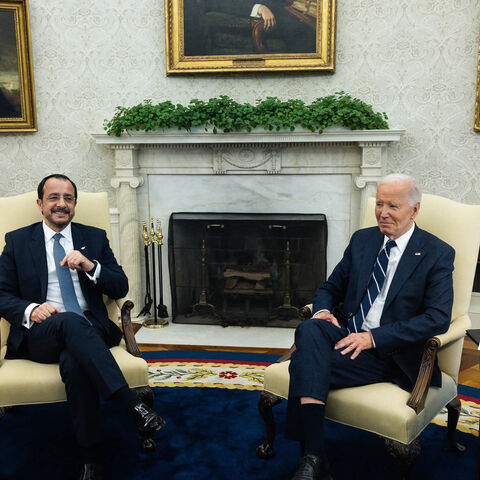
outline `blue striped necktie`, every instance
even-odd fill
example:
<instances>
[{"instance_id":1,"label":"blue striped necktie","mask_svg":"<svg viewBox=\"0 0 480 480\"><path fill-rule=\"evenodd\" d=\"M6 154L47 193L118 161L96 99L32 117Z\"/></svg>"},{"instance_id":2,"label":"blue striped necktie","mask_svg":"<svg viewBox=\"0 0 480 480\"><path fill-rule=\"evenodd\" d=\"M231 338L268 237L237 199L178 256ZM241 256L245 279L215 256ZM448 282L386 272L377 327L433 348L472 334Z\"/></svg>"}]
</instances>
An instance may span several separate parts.
<instances>
[{"instance_id":1,"label":"blue striped necktie","mask_svg":"<svg viewBox=\"0 0 480 480\"><path fill-rule=\"evenodd\" d=\"M64 236L60 233L56 233L53 237L54 238L53 253L57 275L60 287L63 302L66 312L72 312L84 316L79 304L75 291L73 282L69 267L66 265L61 267L60 263L66 255L64 248L60 243L60 239Z\"/></svg>"},{"instance_id":2,"label":"blue striped necktie","mask_svg":"<svg viewBox=\"0 0 480 480\"><path fill-rule=\"evenodd\" d=\"M396 242L393 240L389 240L379 253L376 260L369 282L367 289L361 301L360 306L355 315L348 320L348 329L350 333L357 333L361 331L361 328L373 303L380 292L384 284L390 255L391 248L396 247Z\"/></svg>"}]
</instances>

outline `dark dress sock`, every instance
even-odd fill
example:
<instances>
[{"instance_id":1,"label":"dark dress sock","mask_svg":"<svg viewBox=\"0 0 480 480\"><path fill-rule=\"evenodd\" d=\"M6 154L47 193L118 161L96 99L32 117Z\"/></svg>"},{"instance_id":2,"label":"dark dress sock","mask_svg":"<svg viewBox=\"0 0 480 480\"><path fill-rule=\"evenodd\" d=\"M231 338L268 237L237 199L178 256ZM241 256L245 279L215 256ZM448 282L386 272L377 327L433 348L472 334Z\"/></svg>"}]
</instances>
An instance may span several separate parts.
<instances>
[{"instance_id":1,"label":"dark dress sock","mask_svg":"<svg viewBox=\"0 0 480 480\"><path fill-rule=\"evenodd\" d=\"M300 408L300 415L303 440L302 444L303 448L303 454L305 455L309 454L318 456L321 458L325 458L325 451L323 430L325 411L325 405L313 403L306 404L302 404Z\"/></svg>"},{"instance_id":2,"label":"dark dress sock","mask_svg":"<svg viewBox=\"0 0 480 480\"><path fill-rule=\"evenodd\" d=\"M119 389L110 396L110 399L116 402L126 411L131 414L135 406L142 402L135 391L130 389L127 385Z\"/></svg>"}]
</instances>

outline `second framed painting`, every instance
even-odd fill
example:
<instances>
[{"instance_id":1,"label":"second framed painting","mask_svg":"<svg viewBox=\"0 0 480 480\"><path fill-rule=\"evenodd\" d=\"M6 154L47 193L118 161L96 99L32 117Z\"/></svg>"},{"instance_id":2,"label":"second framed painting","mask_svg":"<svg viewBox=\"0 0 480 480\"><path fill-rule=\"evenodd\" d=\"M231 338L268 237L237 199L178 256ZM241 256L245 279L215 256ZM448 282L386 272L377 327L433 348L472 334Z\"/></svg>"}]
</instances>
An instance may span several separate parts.
<instances>
[{"instance_id":1,"label":"second framed painting","mask_svg":"<svg viewBox=\"0 0 480 480\"><path fill-rule=\"evenodd\" d=\"M261 3L255 0L165 0L167 74L181 74L223 72L302 71L312 71L319 70L333 72L335 67L335 46L336 0L267 0Z\"/></svg>"}]
</instances>

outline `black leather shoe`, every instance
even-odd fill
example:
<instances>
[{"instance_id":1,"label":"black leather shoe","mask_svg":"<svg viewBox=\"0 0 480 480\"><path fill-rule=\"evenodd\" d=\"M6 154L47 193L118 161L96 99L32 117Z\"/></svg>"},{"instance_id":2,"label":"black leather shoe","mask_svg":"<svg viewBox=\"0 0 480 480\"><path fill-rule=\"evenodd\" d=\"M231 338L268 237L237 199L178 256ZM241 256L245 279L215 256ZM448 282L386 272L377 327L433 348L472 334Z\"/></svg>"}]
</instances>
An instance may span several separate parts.
<instances>
[{"instance_id":1,"label":"black leather shoe","mask_svg":"<svg viewBox=\"0 0 480 480\"><path fill-rule=\"evenodd\" d=\"M332 480L329 467L328 462L315 455L307 454L301 458L298 466L294 476L291 480Z\"/></svg>"},{"instance_id":2,"label":"black leather shoe","mask_svg":"<svg viewBox=\"0 0 480 480\"><path fill-rule=\"evenodd\" d=\"M80 475L80 480L102 480L102 475L100 474L100 470L98 465L96 464L84 464L83 470L81 476Z\"/></svg>"},{"instance_id":3,"label":"black leather shoe","mask_svg":"<svg viewBox=\"0 0 480 480\"><path fill-rule=\"evenodd\" d=\"M138 403L133 409L133 417L137 428L140 433L147 436L152 435L156 432L160 430L166 423L164 419L162 418L145 404L143 403Z\"/></svg>"}]
</instances>

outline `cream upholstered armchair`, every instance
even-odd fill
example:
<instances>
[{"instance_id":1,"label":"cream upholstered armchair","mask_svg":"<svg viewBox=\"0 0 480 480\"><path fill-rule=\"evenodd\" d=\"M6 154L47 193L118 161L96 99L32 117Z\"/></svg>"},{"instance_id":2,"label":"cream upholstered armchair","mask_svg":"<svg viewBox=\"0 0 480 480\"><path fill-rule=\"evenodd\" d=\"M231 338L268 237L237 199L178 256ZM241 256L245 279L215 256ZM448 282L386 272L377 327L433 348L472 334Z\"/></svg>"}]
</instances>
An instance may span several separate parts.
<instances>
[{"instance_id":1,"label":"cream upholstered armchair","mask_svg":"<svg viewBox=\"0 0 480 480\"><path fill-rule=\"evenodd\" d=\"M2 318L0 324L0 419L4 416L8 407L22 405L61 402L66 401L65 388L60 376L58 364L43 364L21 359L5 359L6 345L10 327L8 322ZM146 404L153 407L153 392L148 383L148 364L142 359L134 337L130 316L133 302L126 300L121 307L121 316L124 338L119 346L114 347L110 350L122 371L130 387L136 390L139 395ZM4 239L7 232L41 220L41 214L36 204L36 192L30 192L25 194L9 197L0 198L0 248L3 249ZM106 229L107 235L111 240L111 232L107 193L90 193L80 192L74 221ZM120 310L117 302L105 296L104 300L111 320L116 322ZM155 442L150 438L142 438L142 449L147 450L155 449Z\"/></svg>"},{"instance_id":2,"label":"cream upholstered armchair","mask_svg":"<svg viewBox=\"0 0 480 480\"><path fill-rule=\"evenodd\" d=\"M450 447L461 452L465 448L455 442L455 433L460 411L460 401L457 395L457 383L465 332L471 324L468 312L480 240L480 206L461 204L438 196L425 194L422 199L420 212L416 220L418 226L434 234L451 245L456 251L453 277L454 299L451 323L448 332L429 339L426 343L422 363L413 392L409 393L392 383L382 383L330 391L326 409L327 419L375 433L385 438L387 449L399 461L403 476L407 475L420 451L419 434L446 405L448 412L448 427L447 431ZM275 427L271 408L288 397L289 377L289 358L295 346L276 363L268 367L265 372L264 388L259 397L259 410L266 424L267 440L257 448L257 455L265 459L274 455L273 447ZM370 198L367 204L363 227L377 225L374 213L376 199ZM442 374L442 388L429 387L436 354ZM304 310L306 319L312 315L308 305Z\"/></svg>"}]
</instances>

